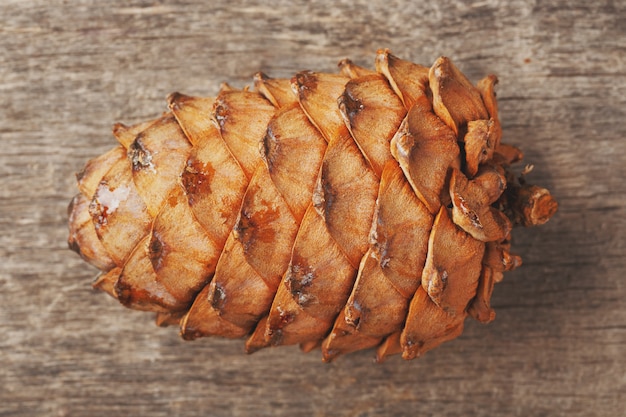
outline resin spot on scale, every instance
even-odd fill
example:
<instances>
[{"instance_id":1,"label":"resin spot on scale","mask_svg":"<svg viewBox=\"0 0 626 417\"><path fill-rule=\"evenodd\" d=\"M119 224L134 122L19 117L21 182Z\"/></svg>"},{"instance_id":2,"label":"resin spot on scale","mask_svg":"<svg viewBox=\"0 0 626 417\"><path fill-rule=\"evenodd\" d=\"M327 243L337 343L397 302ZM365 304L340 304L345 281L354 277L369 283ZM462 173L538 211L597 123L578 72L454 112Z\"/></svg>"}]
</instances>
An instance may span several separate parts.
<instances>
[{"instance_id":1,"label":"resin spot on scale","mask_svg":"<svg viewBox=\"0 0 626 417\"><path fill-rule=\"evenodd\" d=\"M131 162L133 171L137 171L145 169L154 170L154 166L152 162L152 155L148 149L146 149L143 143L141 135L138 135L134 142L131 145L129 149L129 155Z\"/></svg>"}]
</instances>

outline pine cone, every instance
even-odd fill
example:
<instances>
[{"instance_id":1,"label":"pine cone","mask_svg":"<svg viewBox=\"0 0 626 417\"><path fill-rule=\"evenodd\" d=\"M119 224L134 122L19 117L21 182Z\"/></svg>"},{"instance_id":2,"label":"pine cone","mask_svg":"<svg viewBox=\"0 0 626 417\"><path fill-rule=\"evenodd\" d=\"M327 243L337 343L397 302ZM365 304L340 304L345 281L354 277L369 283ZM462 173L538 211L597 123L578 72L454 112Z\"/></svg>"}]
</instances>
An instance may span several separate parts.
<instances>
[{"instance_id":1,"label":"pine cone","mask_svg":"<svg viewBox=\"0 0 626 417\"><path fill-rule=\"evenodd\" d=\"M340 75L302 71L289 80L255 75L253 91L223 87L216 98L198 98L175 93L168 97L170 111L156 120L133 126L115 125L114 134L121 145L88 162L78 177L79 193L69 206L70 247L102 272L93 284L131 308L156 312L158 324L179 323L183 339L215 335L232 338L247 337L247 353L267 346L299 344L305 352L320 346L325 362L347 352L377 347L377 360L399 352L409 360L461 334L466 315L485 323L495 319L489 301L495 283L522 261L509 252L512 226L544 224L558 207L546 189L529 185L512 174L511 165L522 158L520 150L502 143L494 88L497 78L489 75L475 86L444 56L430 68L404 61L381 49L376 58L376 72L356 66L348 60L340 62Z\"/></svg>"}]
</instances>

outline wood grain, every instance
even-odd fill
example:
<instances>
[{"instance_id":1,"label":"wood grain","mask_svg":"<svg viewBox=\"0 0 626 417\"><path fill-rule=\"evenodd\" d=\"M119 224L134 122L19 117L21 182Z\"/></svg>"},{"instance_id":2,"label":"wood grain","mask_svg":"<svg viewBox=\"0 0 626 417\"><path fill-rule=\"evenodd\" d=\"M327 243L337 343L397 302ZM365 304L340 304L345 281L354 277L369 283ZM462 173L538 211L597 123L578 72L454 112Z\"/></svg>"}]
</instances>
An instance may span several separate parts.
<instances>
[{"instance_id":1,"label":"wood grain","mask_svg":"<svg viewBox=\"0 0 626 417\"><path fill-rule=\"evenodd\" d=\"M299 1L189 1L3 0L0 9L0 261L0 416L173 416L379 416L427 415L448 416L622 416L626 394L626 261L626 122L626 5L618 1L465 1L409 2L383 0ZM301 69L334 71L340 58L350 57L359 64L373 66L374 52L382 46L412 61L429 64L440 55L447 55L474 80L490 72L499 75L498 93L505 139L524 148L527 162L536 165L531 180L551 188L561 205L556 217L540 229L518 231L513 245L524 260L524 267L508 275L495 291L496 321L486 326L468 321L464 336L408 364L397 357L379 365L372 364L372 352L357 353L323 365L318 352L303 355L295 348L269 349L246 357L241 342L216 339L182 342L175 329L155 328L149 315L127 310L89 287L95 272L66 248L66 207L75 190L73 175L86 160L113 146L110 126L117 121L132 123L155 116L165 109L164 97L171 91L213 95L223 80L242 88L258 69L282 77Z\"/></svg>"}]
</instances>

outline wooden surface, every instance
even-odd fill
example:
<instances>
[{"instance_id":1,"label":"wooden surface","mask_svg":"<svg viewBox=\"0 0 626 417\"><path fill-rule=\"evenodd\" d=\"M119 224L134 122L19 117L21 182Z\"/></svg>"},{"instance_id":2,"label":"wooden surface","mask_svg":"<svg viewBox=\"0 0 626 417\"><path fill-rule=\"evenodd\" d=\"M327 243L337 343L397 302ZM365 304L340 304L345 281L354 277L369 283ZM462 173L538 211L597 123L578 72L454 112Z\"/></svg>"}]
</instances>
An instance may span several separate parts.
<instances>
[{"instance_id":1,"label":"wooden surface","mask_svg":"<svg viewBox=\"0 0 626 417\"><path fill-rule=\"evenodd\" d=\"M623 416L626 394L626 308L625 261L626 209L626 7L623 1L454 1L407 2L385 0L299 1L188 0L150 1L1 0L0 5L0 297L0 416L405 416ZM505 140L524 148L527 162L536 165L531 180L549 187L562 205L556 217L542 228L515 231L514 247L525 263L496 287L493 301L498 318L486 326L468 320L464 336L410 363L394 358L383 364L372 364L372 352L355 353L330 364L321 364L319 352L302 354L294 347L265 350L249 356L242 353L242 342L216 339L182 342L174 328L156 328L150 314L130 311L89 287L95 271L66 248L66 207L75 190L74 175L86 160L114 146L110 128L114 121L131 123L153 117L165 109L164 98L171 91L208 95L215 93L221 80L242 88L257 69L281 77L302 69L334 71L338 60L347 57L371 67L376 48L387 47L399 56L429 65L439 54L451 57L474 81L491 71L500 77L498 89Z\"/></svg>"}]
</instances>

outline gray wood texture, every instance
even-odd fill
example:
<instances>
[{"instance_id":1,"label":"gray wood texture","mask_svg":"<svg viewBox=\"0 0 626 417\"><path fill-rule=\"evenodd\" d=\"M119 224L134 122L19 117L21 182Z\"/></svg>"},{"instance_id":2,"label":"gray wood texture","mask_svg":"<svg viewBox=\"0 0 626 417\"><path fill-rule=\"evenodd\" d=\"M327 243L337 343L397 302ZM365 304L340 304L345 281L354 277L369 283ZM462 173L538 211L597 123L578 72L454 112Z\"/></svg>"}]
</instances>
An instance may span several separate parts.
<instances>
[{"instance_id":1,"label":"gray wood texture","mask_svg":"<svg viewBox=\"0 0 626 417\"><path fill-rule=\"evenodd\" d=\"M623 416L626 403L626 261L626 4L622 1L445 0L424 2L377 0L306 1L180 0L158 1L1 0L0 5L0 379L0 416L405 416ZM536 165L530 179L551 189L560 202L560 211L547 225L531 230L515 230L514 250L524 258L523 267L507 275L493 296L497 319L487 326L468 320L463 336L409 363L396 357L382 364L372 364L372 352L355 353L330 364L321 364L319 352L301 354L295 346L244 355L242 341L211 339L183 342L174 328L156 328L151 315L127 310L105 295L90 290L95 271L67 249L66 207L75 190L74 175L86 160L115 145L109 128L116 121L131 123L151 118L165 109L164 98L172 90L201 95L215 94L222 80L242 88L257 70L284 77L304 68L334 72L339 59L349 57L359 64L372 66L376 49L388 47L398 56L428 65L440 55L447 55L475 81L490 72L499 75L498 96L506 141L523 147L527 162Z\"/></svg>"}]
</instances>

